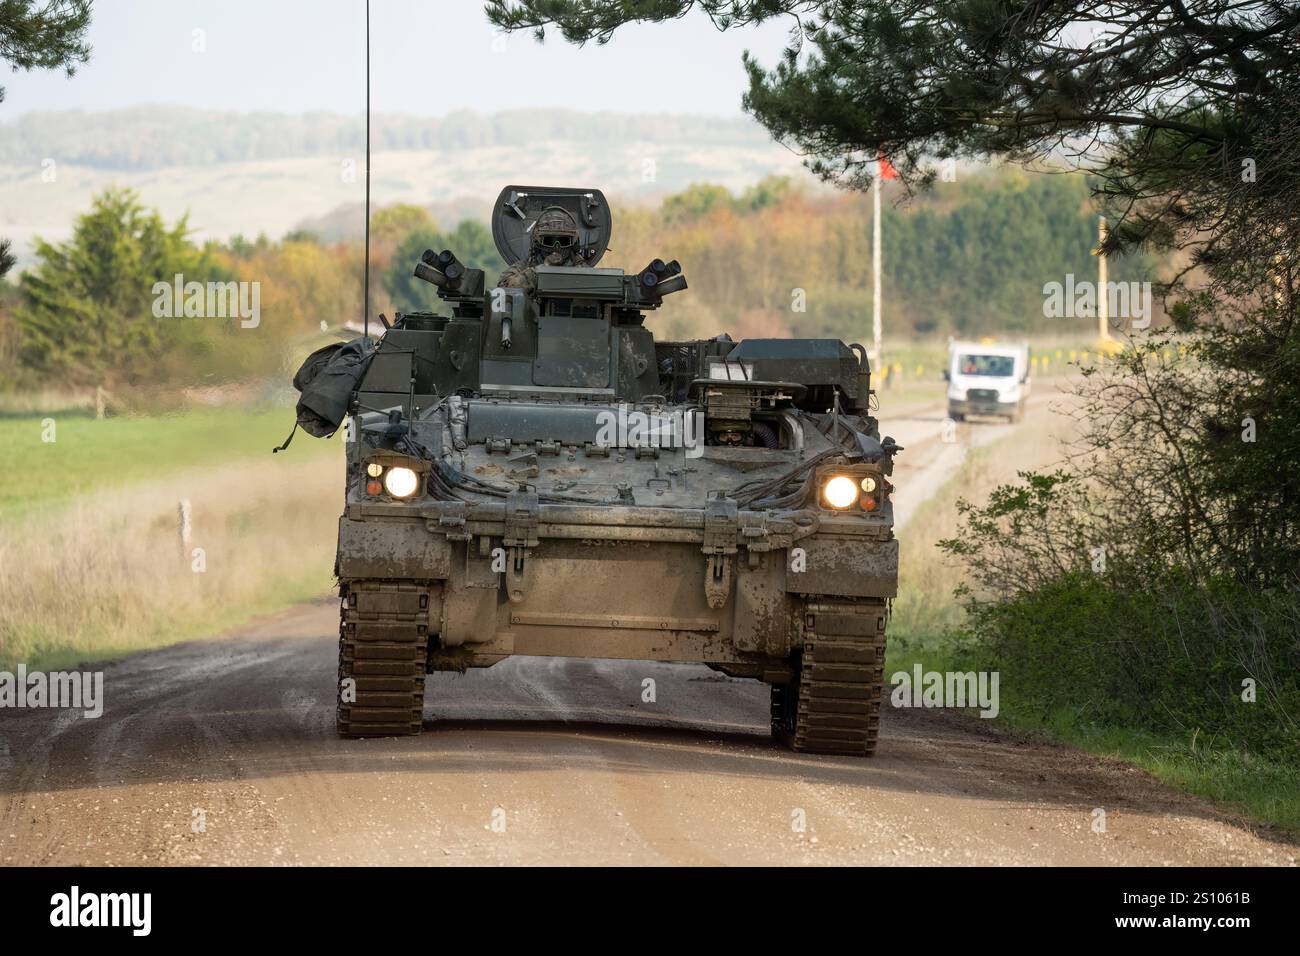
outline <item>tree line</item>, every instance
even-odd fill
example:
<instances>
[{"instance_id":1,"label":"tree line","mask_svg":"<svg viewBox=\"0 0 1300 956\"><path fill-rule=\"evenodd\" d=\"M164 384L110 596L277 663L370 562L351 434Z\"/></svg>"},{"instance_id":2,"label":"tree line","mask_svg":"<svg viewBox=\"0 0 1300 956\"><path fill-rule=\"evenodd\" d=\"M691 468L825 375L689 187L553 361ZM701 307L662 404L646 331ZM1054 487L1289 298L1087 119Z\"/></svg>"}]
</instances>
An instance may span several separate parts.
<instances>
[{"instance_id":1,"label":"tree line","mask_svg":"<svg viewBox=\"0 0 1300 956\"><path fill-rule=\"evenodd\" d=\"M322 242L308 232L194 243L185 219L169 224L130 190L112 189L96 197L65 243L36 242L34 264L0 298L0 365L11 388L23 383L126 384L259 377L280 369L282 349L320 327L360 322L362 250L359 242ZM614 210L613 249L602 264L638 270L654 257L677 258L683 263L692 290L647 320L660 338L706 337L725 331L737 336L827 336L859 341L869 333L871 305L870 204L852 193L816 194L794 188L787 178L769 178L735 194L714 184L699 184L664 199L658 207L620 206ZM1095 270L1087 184L1078 176L1032 178L1006 170L974 172L906 207L884 206L884 285L889 336L1088 330L1087 318L1068 327L1043 315L1043 282ZM371 223L372 308L391 313L440 307L431 287L411 275L423 250L451 248L469 267L485 269L491 282L504 267L485 224L469 219L446 230L421 206L401 204L375 210ZM263 319L253 330L225 318L155 314L156 283L172 284L176 275L197 283L257 283ZM1114 266L1113 277L1148 267L1146 261Z\"/></svg>"}]
</instances>

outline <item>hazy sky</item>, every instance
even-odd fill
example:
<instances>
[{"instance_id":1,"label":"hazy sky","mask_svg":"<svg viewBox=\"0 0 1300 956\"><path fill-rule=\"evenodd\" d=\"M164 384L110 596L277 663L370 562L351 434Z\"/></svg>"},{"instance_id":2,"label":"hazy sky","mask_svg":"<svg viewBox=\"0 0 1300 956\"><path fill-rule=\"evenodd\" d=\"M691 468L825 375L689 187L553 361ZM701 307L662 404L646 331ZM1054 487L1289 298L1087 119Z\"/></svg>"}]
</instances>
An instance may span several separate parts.
<instances>
[{"instance_id":1,"label":"hazy sky","mask_svg":"<svg viewBox=\"0 0 1300 956\"><path fill-rule=\"evenodd\" d=\"M740 62L742 50L750 49L766 64L774 64L790 26L785 21L719 34L706 17L695 13L678 22L626 28L607 46L576 47L553 35L541 46L528 33L498 36L485 18L480 0L371 0L373 107L377 111L437 116L462 107L485 113L531 106L556 106L595 111L688 113L737 116L745 80ZM227 110L324 111L359 114L364 108L364 0L95 0L91 60L70 80L60 72L5 73L0 81L7 91L0 119L11 119L28 111L77 108L99 110L158 103ZM196 29L206 50L196 53Z\"/></svg>"}]
</instances>

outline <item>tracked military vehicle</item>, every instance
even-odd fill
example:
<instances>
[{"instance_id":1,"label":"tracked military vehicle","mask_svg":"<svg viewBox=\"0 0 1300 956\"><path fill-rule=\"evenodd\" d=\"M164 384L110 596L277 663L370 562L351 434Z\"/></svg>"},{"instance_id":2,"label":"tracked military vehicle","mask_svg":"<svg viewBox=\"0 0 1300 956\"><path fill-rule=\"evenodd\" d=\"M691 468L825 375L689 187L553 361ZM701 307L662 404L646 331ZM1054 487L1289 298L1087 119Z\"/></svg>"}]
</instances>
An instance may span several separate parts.
<instances>
[{"instance_id":1,"label":"tracked military vehicle","mask_svg":"<svg viewBox=\"0 0 1300 956\"><path fill-rule=\"evenodd\" d=\"M655 341L652 314L688 285L677 261L654 260L636 274L598 266L609 240L612 216L598 190L508 186L495 201L491 231L508 271L493 285L449 250L428 250L414 269L443 303L439 310L400 313L376 342L365 338L313 356L299 373L299 424L326 435L348 415L345 511L340 519L336 570L342 594L337 731L348 738L419 733L427 672L491 666L512 654L700 663L731 676L770 683L772 729L799 751L869 755L876 746L889 601L896 593L898 546L893 534L890 475L897 444L878 435L867 356L861 347L823 339Z\"/></svg>"}]
</instances>

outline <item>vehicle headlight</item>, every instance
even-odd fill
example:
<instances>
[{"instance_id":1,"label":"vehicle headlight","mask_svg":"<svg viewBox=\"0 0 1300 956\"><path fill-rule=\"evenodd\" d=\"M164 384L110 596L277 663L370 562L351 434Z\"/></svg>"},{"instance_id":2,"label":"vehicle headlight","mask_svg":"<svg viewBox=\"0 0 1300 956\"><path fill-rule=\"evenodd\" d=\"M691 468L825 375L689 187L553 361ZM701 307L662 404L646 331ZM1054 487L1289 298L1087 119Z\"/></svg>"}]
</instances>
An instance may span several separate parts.
<instances>
[{"instance_id":1,"label":"vehicle headlight","mask_svg":"<svg viewBox=\"0 0 1300 956\"><path fill-rule=\"evenodd\" d=\"M876 489L877 485L876 479L871 476L866 476L861 479L860 486L863 492L870 493Z\"/></svg>"},{"instance_id":2,"label":"vehicle headlight","mask_svg":"<svg viewBox=\"0 0 1300 956\"><path fill-rule=\"evenodd\" d=\"M858 498L858 486L854 479L843 475L838 475L827 480L822 490L822 496L825 503L834 509L844 509L853 505Z\"/></svg>"},{"instance_id":3,"label":"vehicle headlight","mask_svg":"<svg viewBox=\"0 0 1300 956\"><path fill-rule=\"evenodd\" d=\"M393 467L388 469L384 476L384 485L389 494L395 497L402 498L408 497L414 493L418 485L418 476L414 470L403 467Z\"/></svg>"}]
</instances>

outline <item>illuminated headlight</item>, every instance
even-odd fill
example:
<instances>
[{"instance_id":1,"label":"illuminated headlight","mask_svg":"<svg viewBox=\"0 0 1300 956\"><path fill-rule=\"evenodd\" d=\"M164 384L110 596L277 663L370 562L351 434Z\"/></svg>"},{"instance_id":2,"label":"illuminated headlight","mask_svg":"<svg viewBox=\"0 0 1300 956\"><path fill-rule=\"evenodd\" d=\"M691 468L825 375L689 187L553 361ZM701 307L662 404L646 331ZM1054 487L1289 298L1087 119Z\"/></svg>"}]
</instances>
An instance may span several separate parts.
<instances>
[{"instance_id":1,"label":"illuminated headlight","mask_svg":"<svg viewBox=\"0 0 1300 956\"><path fill-rule=\"evenodd\" d=\"M384 485L389 494L398 498L408 497L416 491L418 484L418 477L415 471L404 467L393 467L388 469L384 476Z\"/></svg>"},{"instance_id":2,"label":"illuminated headlight","mask_svg":"<svg viewBox=\"0 0 1300 956\"><path fill-rule=\"evenodd\" d=\"M861 479L860 486L863 492L870 493L876 489L877 483L874 477L870 476L867 476Z\"/></svg>"},{"instance_id":3,"label":"illuminated headlight","mask_svg":"<svg viewBox=\"0 0 1300 956\"><path fill-rule=\"evenodd\" d=\"M375 462L372 462L367 465L367 473L370 478L379 478L383 472L383 466Z\"/></svg>"},{"instance_id":4,"label":"illuminated headlight","mask_svg":"<svg viewBox=\"0 0 1300 956\"><path fill-rule=\"evenodd\" d=\"M825 503L833 509L844 509L853 505L858 498L858 486L854 479L840 474L827 480L822 490L822 496Z\"/></svg>"}]
</instances>

